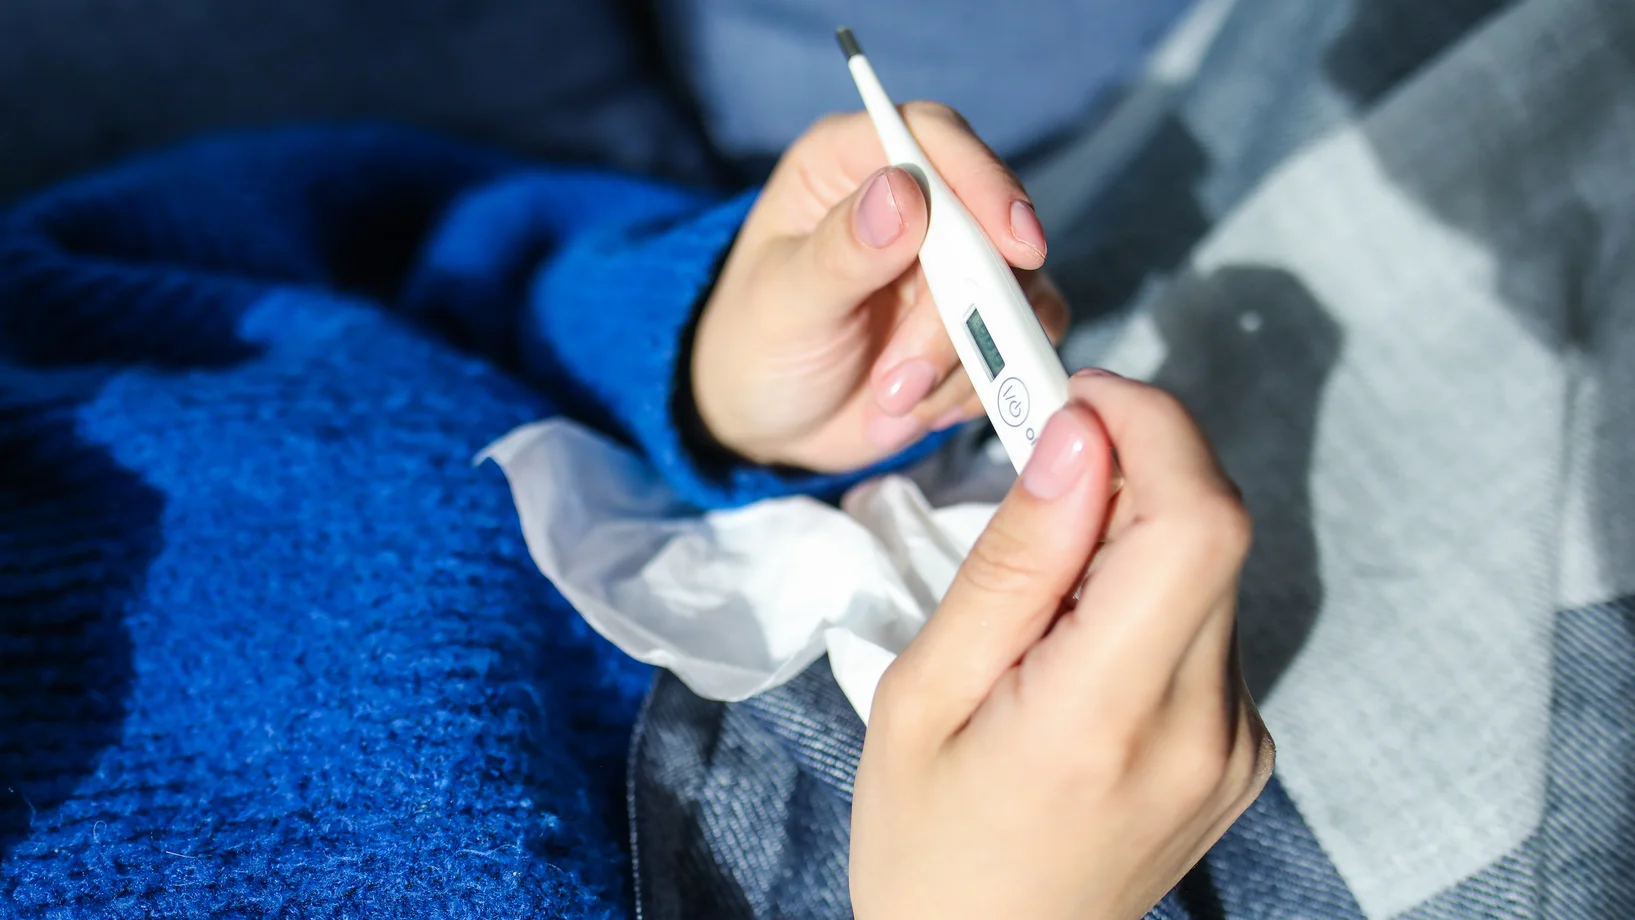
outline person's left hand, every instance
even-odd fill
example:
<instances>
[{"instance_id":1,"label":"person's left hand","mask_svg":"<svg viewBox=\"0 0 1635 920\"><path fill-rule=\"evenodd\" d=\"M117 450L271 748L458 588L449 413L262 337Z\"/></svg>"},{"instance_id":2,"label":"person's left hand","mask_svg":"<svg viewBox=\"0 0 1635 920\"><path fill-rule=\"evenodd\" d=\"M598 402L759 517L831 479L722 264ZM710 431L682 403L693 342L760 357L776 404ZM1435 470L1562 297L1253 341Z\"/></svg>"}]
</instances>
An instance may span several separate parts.
<instances>
[{"instance_id":1,"label":"person's left hand","mask_svg":"<svg viewBox=\"0 0 1635 920\"><path fill-rule=\"evenodd\" d=\"M865 113L825 117L787 150L748 216L699 319L690 365L694 399L701 419L719 443L753 462L831 472L854 470L887 457L926 435L983 413L923 281L917 258L928 224L927 203L911 175L891 167ZM1015 270L1047 334L1058 342L1069 320L1064 300L1040 269L1047 249L1042 229L1018 180L957 113L937 103L903 105L906 120L932 162Z\"/></svg>"}]
</instances>

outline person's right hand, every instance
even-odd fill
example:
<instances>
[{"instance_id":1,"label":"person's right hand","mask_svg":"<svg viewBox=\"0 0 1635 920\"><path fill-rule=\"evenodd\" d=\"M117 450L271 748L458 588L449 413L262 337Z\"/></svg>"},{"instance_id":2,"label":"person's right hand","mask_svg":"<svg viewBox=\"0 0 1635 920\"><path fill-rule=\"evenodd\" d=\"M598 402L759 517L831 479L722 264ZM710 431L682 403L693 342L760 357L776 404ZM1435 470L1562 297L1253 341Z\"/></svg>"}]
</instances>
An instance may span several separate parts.
<instances>
[{"instance_id":1,"label":"person's right hand","mask_svg":"<svg viewBox=\"0 0 1635 920\"><path fill-rule=\"evenodd\" d=\"M1238 671L1235 622L1236 581L1251 538L1248 515L1197 427L1178 402L1158 389L1106 374L1082 373L1071 381L1072 402L1049 422L1027 467L972 550L935 615L886 673L876 692L855 790L850 865L853 908L858 920L1027 918L1031 920L1135 920L1160 900L1256 798L1271 773L1274 748ZM1117 493L1109 484L1115 454L1124 479ZM1090 563L1077 605L1070 599Z\"/></svg>"}]
</instances>

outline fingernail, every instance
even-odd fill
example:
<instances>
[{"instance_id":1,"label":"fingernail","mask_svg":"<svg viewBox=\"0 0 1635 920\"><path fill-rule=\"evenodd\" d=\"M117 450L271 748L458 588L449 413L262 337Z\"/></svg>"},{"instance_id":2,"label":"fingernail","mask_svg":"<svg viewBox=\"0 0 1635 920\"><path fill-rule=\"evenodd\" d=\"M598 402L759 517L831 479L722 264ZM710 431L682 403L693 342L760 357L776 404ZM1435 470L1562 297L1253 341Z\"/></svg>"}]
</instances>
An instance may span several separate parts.
<instances>
[{"instance_id":1,"label":"fingernail","mask_svg":"<svg viewBox=\"0 0 1635 920\"><path fill-rule=\"evenodd\" d=\"M887 373L876 386L875 401L888 416L899 417L907 414L925 398L929 395L936 383L937 376L935 367L926 359L916 358L904 362Z\"/></svg>"},{"instance_id":2,"label":"fingernail","mask_svg":"<svg viewBox=\"0 0 1635 920\"><path fill-rule=\"evenodd\" d=\"M1012 235L1020 242L1037 252L1042 260L1046 255L1046 243L1044 231L1031 204L1023 199L1014 201L1011 208Z\"/></svg>"},{"instance_id":3,"label":"fingernail","mask_svg":"<svg viewBox=\"0 0 1635 920\"><path fill-rule=\"evenodd\" d=\"M1118 379L1123 379L1122 376L1106 369L1095 367L1086 367L1075 372L1074 376L1085 377L1104 377Z\"/></svg>"},{"instance_id":4,"label":"fingernail","mask_svg":"<svg viewBox=\"0 0 1635 920\"><path fill-rule=\"evenodd\" d=\"M948 411L933 421L930 427L932 431L942 431L964 422L968 415L963 407Z\"/></svg>"},{"instance_id":5,"label":"fingernail","mask_svg":"<svg viewBox=\"0 0 1635 920\"><path fill-rule=\"evenodd\" d=\"M883 171L870 180L859 202L855 216L856 231L864 243L874 248L883 248L894 242L903 232L903 219L889 182L887 172Z\"/></svg>"},{"instance_id":6,"label":"fingernail","mask_svg":"<svg viewBox=\"0 0 1635 920\"><path fill-rule=\"evenodd\" d=\"M1090 432L1077 412L1069 409L1057 412L1046 424L1020 477L1023 487L1037 498L1051 500L1064 495L1086 471L1088 465L1087 452Z\"/></svg>"},{"instance_id":7,"label":"fingernail","mask_svg":"<svg viewBox=\"0 0 1635 920\"><path fill-rule=\"evenodd\" d=\"M917 418L911 415L896 417L877 415L867 423L865 432L869 441L881 450L894 451L904 447L923 432L923 427Z\"/></svg>"}]
</instances>

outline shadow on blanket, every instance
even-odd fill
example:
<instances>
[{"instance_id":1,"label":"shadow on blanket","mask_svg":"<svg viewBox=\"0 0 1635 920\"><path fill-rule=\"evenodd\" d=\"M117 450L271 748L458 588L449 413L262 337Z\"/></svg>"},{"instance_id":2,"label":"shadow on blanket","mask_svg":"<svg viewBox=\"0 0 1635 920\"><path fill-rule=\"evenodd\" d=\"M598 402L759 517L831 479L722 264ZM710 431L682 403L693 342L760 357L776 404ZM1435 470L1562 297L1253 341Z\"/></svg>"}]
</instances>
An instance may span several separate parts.
<instances>
[{"instance_id":1,"label":"shadow on blanket","mask_svg":"<svg viewBox=\"0 0 1635 920\"><path fill-rule=\"evenodd\" d=\"M247 283L225 298L226 283L209 291L159 267L127 237L101 239L102 228L117 226L71 207L36 217L41 233L0 251L0 258L18 267L0 288L0 506L0 527L7 553L0 597L0 862L27 834L36 820L63 801L94 771L100 751L119 740L133 675L131 640L124 618L162 546L163 495L116 461L107 447L84 440L77 429L77 412L98 395L108 377L134 365L167 371L230 367L260 353L236 334L238 318L260 292ZM131 322L122 308L136 292L165 285L179 310L193 314L192 335L176 338L150 323Z\"/></svg>"},{"instance_id":2,"label":"shadow on blanket","mask_svg":"<svg viewBox=\"0 0 1635 920\"><path fill-rule=\"evenodd\" d=\"M1371 0L1355 5L1350 24L1324 53L1322 65L1325 77L1361 108L1370 107L1469 33L1483 21L1505 7L1510 0L1442 0L1434 5L1415 0Z\"/></svg>"},{"instance_id":3,"label":"shadow on blanket","mask_svg":"<svg viewBox=\"0 0 1635 920\"><path fill-rule=\"evenodd\" d=\"M1304 644L1314 624L1323 599L1308 482L1320 399L1342 349L1341 329L1295 276L1279 269L1234 265L1203 276L1184 276L1154 307L1153 317L1166 346L1166 359L1152 380L1184 401L1219 450L1222 464L1242 492L1255 521L1256 539L1242 577L1239 625L1245 675L1254 697L1264 699Z\"/></svg>"},{"instance_id":4,"label":"shadow on blanket","mask_svg":"<svg viewBox=\"0 0 1635 920\"><path fill-rule=\"evenodd\" d=\"M0 597L0 862L27 833L37 814L60 804L95 766L99 752L118 739L132 679L130 638L123 617L161 543L162 496L112 459L104 448L84 442L75 431L73 392L54 405L27 407L38 424L29 431L9 427L0 442L0 457L6 457L0 490L0 529L7 545L6 590ZM0 383L0 415L20 411L11 387Z\"/></svg>"},{"instance_id":5,"label":"shadow on blanket","mask_svg":"<svg viewBox=\"0 0 1635 920\"><path fill-rule=\"evenodd\" d=\"M95 334L83 327L83 312L59 308L58 298L117 305L130 287L153 281L140 267L108 263L93 290L52 284L49 270L35 276L40 283L8 286L0 296L29 308L0 313L5 347L0 357L0 493L0 529L7 552L0 606L0 863L27 834L35 820L67 799L96 766L100 752L120 738L133 676L131 639L124 618L161 546L164 496L117 462L105 446L86 441L78 432L76 415L120 366L141 365L170 371L227 367L252 357L260 350L238 338L233 325L254 297L248 284L235 310L218 301L198 314L197 334L183 341L115 321ZM76 257L74 249L94 249L98 241L63 238L61 251L25 254L43 267Z\"/></svg>"},{"instance_id":6,"label":"shadow on blanket","mask_svg":"<svg viewBox=\"0 0 1635 920\"><path fill-rule=\"evenodd\" d=\"M1074 226L1052 231L1053 258L1050 269L1072 308L1074 324L1093 323L1136 302L1146 284L1180 270L1194 247L1209 231L1213 223L1195 189L1210 170L1210 157L1188 127L1172 115L1161 123L1119 180Z\"/></svg>"}]
</instances>

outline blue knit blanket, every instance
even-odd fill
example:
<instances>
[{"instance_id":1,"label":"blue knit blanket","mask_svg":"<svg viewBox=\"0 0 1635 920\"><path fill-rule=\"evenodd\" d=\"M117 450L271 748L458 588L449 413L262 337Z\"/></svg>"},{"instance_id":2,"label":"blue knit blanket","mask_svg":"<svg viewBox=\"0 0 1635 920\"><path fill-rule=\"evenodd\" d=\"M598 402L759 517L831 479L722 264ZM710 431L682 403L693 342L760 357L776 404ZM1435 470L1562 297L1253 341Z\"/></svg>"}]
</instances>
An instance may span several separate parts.
<instances>
[{"instance_id":1,"label":"blue knit blanket","mask_svg":"<svg viewBox=\"0 0 1635 920\"><path fill-rule=\"evenodd\" d=\"M822 492L840 483L785 480L764 471L696 468L671 425L679 343L752 196L723 201L617 176L539 169L409 132L353 127L212 139L61 188L15 207L0 226L0 905L19 916L600 917L627 913L624 765L631 722L650 673L595 637L530 563L502 474L472 457L512 426L562 412L638 448L698 505L726 505L792 489Z\"/></svg>"}]
</instances>

